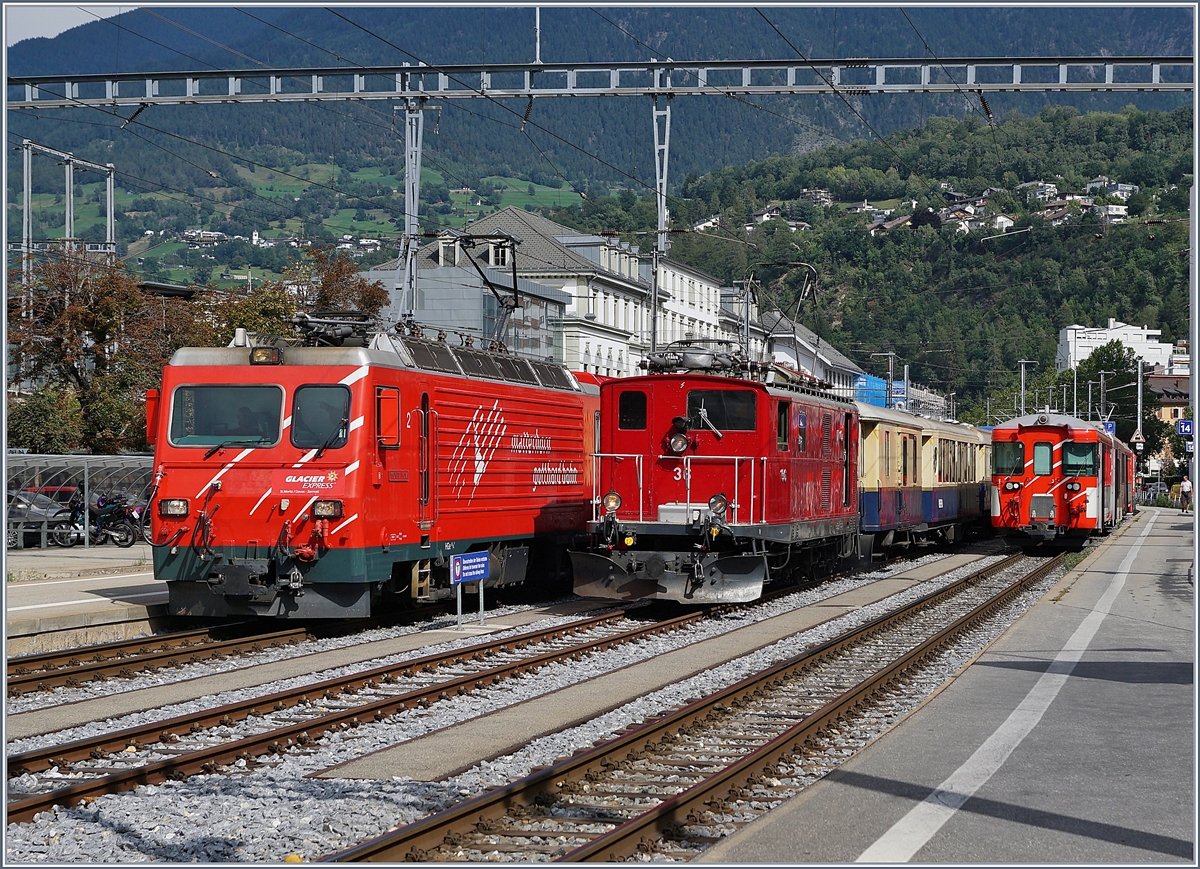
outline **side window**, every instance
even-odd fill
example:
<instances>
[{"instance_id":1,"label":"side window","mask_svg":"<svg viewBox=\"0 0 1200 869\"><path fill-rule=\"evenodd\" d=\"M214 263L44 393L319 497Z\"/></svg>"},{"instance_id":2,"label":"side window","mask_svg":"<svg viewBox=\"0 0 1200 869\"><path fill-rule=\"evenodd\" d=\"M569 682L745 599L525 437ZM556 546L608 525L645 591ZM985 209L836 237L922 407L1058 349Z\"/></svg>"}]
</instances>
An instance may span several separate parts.
<instances>
[{"instance_id":1,"label":"side window","mask_svg":"<svg viewBox=\"0 0 1200 869\"><path fill-rule=\"evenodd\" d=\"M298 387L293 400L291 432L292 445L302 449L322 448L335 449L345 445L348 439L350 400L350 390L342 385L310 385Z\"/></svg>"},{"instance_id":2,"label":"side window","mask_svg":"<svg viewBox=\"0 0 1200 869\"><path fill-rule=\"evenodd\" d=\"M1034 445L1033 458L1033 471L1035 475L1050 475L1052 468L1052 444L1048 442L1036 442Z\"/></svg>"},{"instance_id":3,"label":"side window","mask_svg":"<svg viewBox=\"0 0 1200 869\"><path fill-rule=\"evenodd\" d=\"M618 398L618 428L622 430L645 430L647 422L647 400L644 392L634 390L622 391Z\"/></svg>"},{"instance_id":4,"label":"side window","mask_svg":"<svg viewBox=\"0 0 1200 869\"><path fill-rule=\"evenodd\" d=\"M400 392L398 388L380 386L376 388L376 442L380 449L397 449L400 444Z\"/></svg>"},{"instance_id":5,"label":"side window","mask_svg":"<svg viewBox=\"0 0 1200 869\"><path fill-rule=\"evenodd\" d=\"M798 453L803 454L806 449L806 413L803 409L796 413L796 448Z\"/></svg>"},{"instance_id":6,"label":"side window","mask_svg":"<svg viewBox=\"0 0 1200 869\"><path fill-rule=\"evenodd\" d=\"M781 451L787 451L789 448L789 425L791 402L780 402L777 407L777 448Z\"/></svg>"}]
</instances>

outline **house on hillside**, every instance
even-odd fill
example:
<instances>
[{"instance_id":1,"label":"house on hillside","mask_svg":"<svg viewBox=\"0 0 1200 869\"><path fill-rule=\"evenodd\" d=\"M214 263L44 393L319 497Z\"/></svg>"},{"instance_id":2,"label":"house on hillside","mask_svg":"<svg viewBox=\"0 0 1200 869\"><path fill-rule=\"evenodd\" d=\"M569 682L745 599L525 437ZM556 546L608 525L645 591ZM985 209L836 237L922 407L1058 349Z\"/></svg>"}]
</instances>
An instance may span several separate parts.
<instances>
[{"instance_id":1,"label":"house on hillside","mask_svg":"<svg viewBox=\"0 0 1200 869\"><path fill-rule=\"evenodd\" d=\"M1136 185L1119 183L1111 180L1102 175L1087 182L1085 186L1086 192L1117 197L1125 201L1132 195L1138 192L1140 188Z\"/></svg>"},{"instance_id":2,"label":"house on hillside","mask_svg":"<svg viewBox=\"0 0 1200 869\"><path fill-rule=\"evenodd\" d=\"M1058 189L1056 184L1042 181L1033 181L1018 185L1015 189L1019 195L1023 196L1027 202L1050 202L1058 197Z\"/></svg>"},{"instance_id":3,"label":"house on hillside","mask_svg":"<svg viewBox=\"0 0 1200 869\"><path fill-rule=\"evenodd\" d=\"M1107 224L1116 224L1123 223L1128 217L1128 205L1093 205L1091 208L1092 213L1096 215L1098 220L1102 223Z\"/></svg>"},{"instance_id":4,"label":"house on hillside","mask_svg":"<svg viewBox=\"0 0 1200 869\"><path fill-rule=\"evenodd\" d=\"M877 220L870 224L867 228L868 234L875 236L889 232L902 227L907 226L911 223L911 215L907 214L890 220L885 219Z\"/></svg>"}]
</instances>

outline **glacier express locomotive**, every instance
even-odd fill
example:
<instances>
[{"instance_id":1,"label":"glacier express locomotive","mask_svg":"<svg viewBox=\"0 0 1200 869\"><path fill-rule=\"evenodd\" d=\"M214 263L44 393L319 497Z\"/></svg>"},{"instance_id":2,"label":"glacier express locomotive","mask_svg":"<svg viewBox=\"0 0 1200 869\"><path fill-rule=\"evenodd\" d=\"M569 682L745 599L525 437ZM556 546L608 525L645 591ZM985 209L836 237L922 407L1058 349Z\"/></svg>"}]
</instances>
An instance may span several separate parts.
<instances>
[{"instance_id":1,"label":"glacier express locomotive","mask_svg":"<svg viewBox=\"0 0 1200 869\"><path fill-rule=\"evenodd\" d=\"M856 552L858 533L857 461L859 414L854 402L802 386L764 383L743 375L759 373L761 365L743 360L717 342L677 342L647 361L652 374L606 382L600 386L600 450L593 458L593 510L588 547L571 552L576 594L625 600L648 598L694 603L749 601L760 597L765 580L808 575Z\"/></svg>"},{"instance_id":2,"label":"glacier express locomotive","mask_svg":"<svg viewBox=\"0 0 1200 869\"><path fill-rule=\"evenodd\" d=\"M991 516L993 526L1000 533L1016 537L1033 545L1082 547L1090 536L1107 534L1132 511L1136 456L1125 444L1097 424L1046 410L1014 419L995 427L992 433L993 464Z\"/></svg>"},{"instance_id":3,"label":"glacier express locomotive","mask_svg":"<svg viewBox=\"0 0 1200 869\"><path fill-rule=\"evenodd\" d=\"M405 335L366 332L360 323L301 316L299 324L306 337L301 346L239 333L228 348L181 348L164 370L161 390L147 395L147 432L155 447L156 482L150 506L155 578L167 581L171 614L201 616L257 615L291 618L367 616L383 607L450 596L449 557L459 553L487 551L490 587L518 584L531 574L566 573L565 546L588 520L598 388L555 365L425 338L415 331Z\"/></svg>"}]
</instances>

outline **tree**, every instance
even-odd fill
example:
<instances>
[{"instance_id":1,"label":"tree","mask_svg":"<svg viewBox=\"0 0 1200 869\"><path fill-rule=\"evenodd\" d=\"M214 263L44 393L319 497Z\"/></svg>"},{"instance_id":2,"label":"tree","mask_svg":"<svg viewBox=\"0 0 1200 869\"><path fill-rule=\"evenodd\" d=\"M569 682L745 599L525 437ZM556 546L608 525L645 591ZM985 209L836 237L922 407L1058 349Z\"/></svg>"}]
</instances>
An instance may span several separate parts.
<instances>
[{"instance_id":1,"label":"tree","mask_svg":"<svg viewBox=\"0 0 1200 869\"><path fill-rule=\"evenodd\" d=\"M161 370L176 348L188 344L209 343L212 331L198 307L182 299L163 299L146 294L123 269L73 254L41 261L33 270L29 284L16 292L9 307L8 336L14 382L24 379L71 391L79 405L82 424L81 445L99 454L145 448L144 391L159 383ZM17 272L10 274L10 286L20 286Z\"/></svg>"},{"instance_id":2,"label":"tree","mask_svg":"<svg viewBox=\"0 0 1200 869\"><path fill-rule=\"evenodd\" d=\"M284 282L307 283L312 291L308 300L313 310L340 310L353 309L375 315L391 298L381 282L369 282L359 274L359 268L356 263L331 251L317 248L310 248L305 252L310 262L290 272Z\"/></svg>"},{"instance_id":3,"label":"tree","mask_svg":"<svg viewBox=\"0 0 1200 869\"><path fill-rule=\"evenodd\" d=\"M25 397L13 400L10 406L7 422L8 443L10 447L24 448L34 453L47 454L62 454L78 448L83 436L83 423L80 405L73 389L66 387L50 386Z\"/></svg>"}]
</instances>

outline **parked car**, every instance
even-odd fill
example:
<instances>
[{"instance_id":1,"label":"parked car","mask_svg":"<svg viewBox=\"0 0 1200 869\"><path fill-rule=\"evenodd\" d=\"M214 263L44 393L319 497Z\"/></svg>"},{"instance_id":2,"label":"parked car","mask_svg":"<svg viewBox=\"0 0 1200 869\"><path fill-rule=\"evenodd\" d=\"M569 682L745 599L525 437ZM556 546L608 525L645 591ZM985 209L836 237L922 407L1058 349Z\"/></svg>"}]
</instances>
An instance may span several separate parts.
<instances>
[{"instance_id":1,"label":"parked car","mask_svg":"<svg viewBox=\"0 0 1200 869\"><path fill-rule=\"evenodd\" d=\"M1148 499L1152 499L1170 494L1170 486L1162 482L1155 482L1148 485L1145 489L1145 494Z\"/></svg>"},{"instance_id":2,"label":"parked car","mask_svg":"<svg viewBox=\"0 0 1200 869\"><path fill-rule=\"evenodd\" d=\"M45 519L50 523L47 530L52 529L57 525L69 525L71 518L71 510L45 494L22 491L15 493L7 493L7 504L6 546L10 549L18 547L18 527L13 523L24 522L40 522ZM28 547L41 545L41 526L25 526L23 530L23 546Z\"/></svg>"},{"instance_id":3,"label":"parked car","mask_svg":"<svg viewBox=\"0 0 1200 869\"><path fill-rule=\"evenodd\" d=\"M68 505L77 492L81 491L79 487L73 485L47 486L37 487L26 487L22 492L29 492L38 493L46 496L63 505Z\"/></svg>"}]
</instances>

